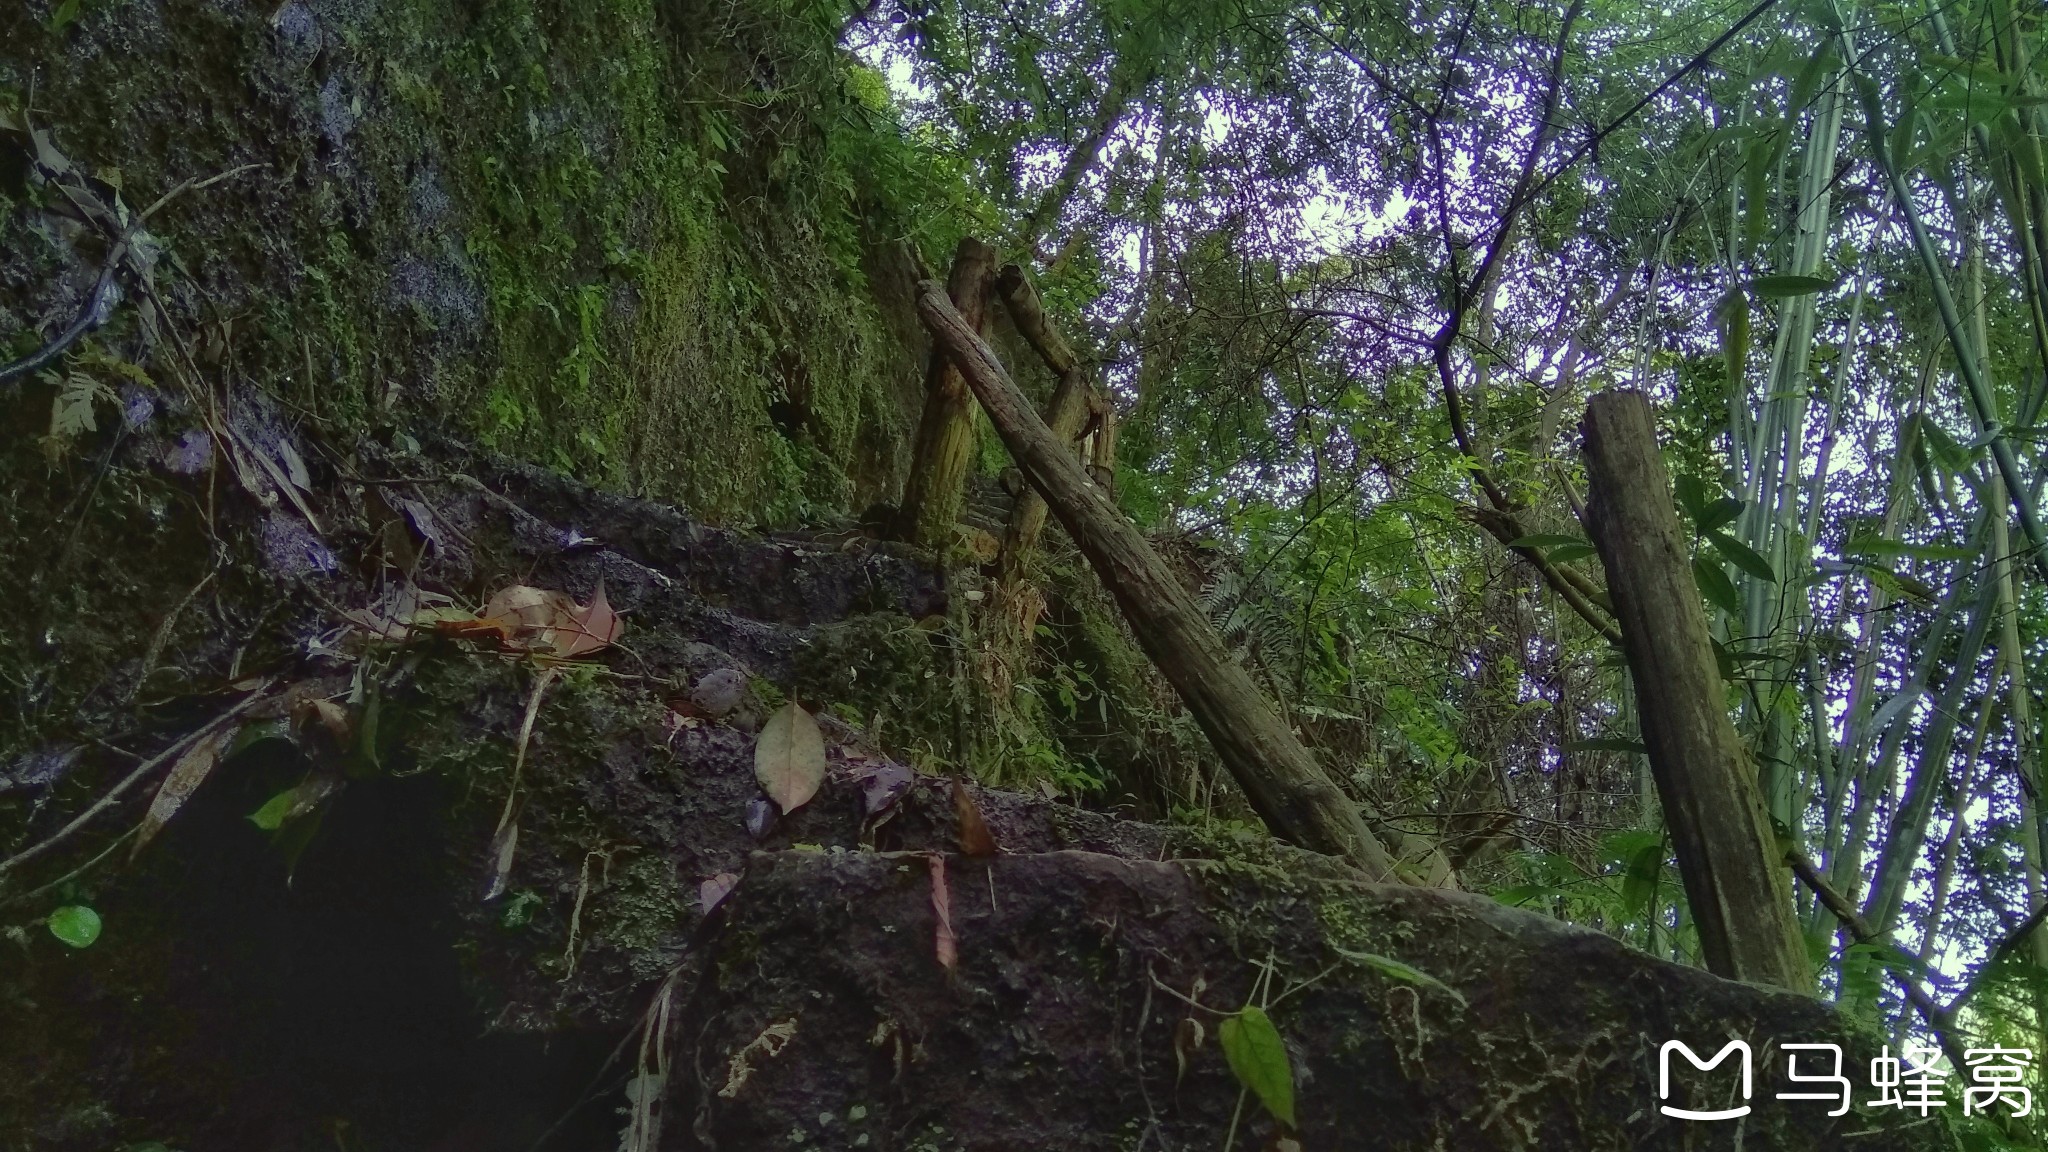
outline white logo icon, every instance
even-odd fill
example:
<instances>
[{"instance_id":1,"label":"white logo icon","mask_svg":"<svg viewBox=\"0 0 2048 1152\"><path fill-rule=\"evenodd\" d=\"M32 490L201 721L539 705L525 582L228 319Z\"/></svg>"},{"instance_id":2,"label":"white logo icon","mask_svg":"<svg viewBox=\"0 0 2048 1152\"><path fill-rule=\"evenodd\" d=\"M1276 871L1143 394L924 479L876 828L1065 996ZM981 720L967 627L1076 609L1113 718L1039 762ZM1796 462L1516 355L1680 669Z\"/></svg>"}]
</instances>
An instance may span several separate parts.
<instances>
[{"instance_id":1,"label":"white logo icon","mask_svg":"<svg viewBox=\"0 0 2048 1152\"><path fill-rule=\"evenodd\" d=\"M1670 1080L1671 1056L1674 1050L1681 1053L1699 1071L1709 1071L1717 1067L1733 1053L1741 1052L1742 1098L1747 1101L1752 1091L1751 1051L1746 1041L1732 1040L1709 1060L1704 1061L1684 1043L1674 1040L1665 1042L1660 1051L1659 1064L1660 1079L1659 1098L1666 1101L1671 1095ZM1737 1118L1748 1115L1752 1108L1746 1103L1737 1108L1712 1111L1689 1110L1661 1103L1659 1112L1670 1117L1693 1120L1717 1120Z\"/></svg>"}]
</instances>

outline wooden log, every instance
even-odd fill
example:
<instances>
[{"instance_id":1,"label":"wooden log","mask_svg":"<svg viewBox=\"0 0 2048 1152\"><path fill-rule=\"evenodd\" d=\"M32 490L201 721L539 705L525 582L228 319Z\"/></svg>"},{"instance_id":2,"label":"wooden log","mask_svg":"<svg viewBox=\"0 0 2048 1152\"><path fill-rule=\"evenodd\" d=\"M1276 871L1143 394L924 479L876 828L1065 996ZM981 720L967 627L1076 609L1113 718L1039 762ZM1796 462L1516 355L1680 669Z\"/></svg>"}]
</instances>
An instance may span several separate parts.
<instances>
[{"instance_id":1,"label":"wooden log","mask_svg":"<svg viewBox=\"0 0 2048 1152\"><path fill-rule=\"evenodd\" d=\"M1117 601L1142 646L1178 692L1251 803L1273 832L1306 848L1343 857L1375 879L1394 879L1394 863L1352 800L1326 776L1237 663L1177 577L1039 417L994 354L935 281L923 283L916 304L937 345L952 356L1028 481L1037 488Z\"/></svg>"},{"instance_id":2,"label":"wooden log","mask_svg":"<svg viewBox=\"0 0 2048 1152\"><path fill-rule=\"evenodd\" d=\"M1811 977L1784 867L1748 757L1728 713L1727 698L1657 442L1652 406L1640 392L1617 391L1598 394L1589 401L1583 426L1584 456L1591 482L1587 524L1602 559L1639 705L1643 737L1707 967L1723 976L1810 993Z\"/></svg>"},{"instance_id":3,"label":"wooden log","mask_svg":"<svg viewBox=\"0 0 2048 1152\"><path fill-rule=\"evenodd\" d=\"M935 347L928 362L926 399L914 443L912 461L898 515L897 536L923 547L944 553L952 547L972 451L974 398L945 350ZM951 303L977 333L986 329L989 288L994 277L997 250L970 236L959 243L947 282Z\"/></svg>"},{"instance_id":4,"label":"wooden log","mask_svg":"<svg viewBox=\"0 0 2048 1152\"><path fill-rule=\"evenodd\" d=\"M1055 375L1058 382L1043 417L1055 441L1071 450L1091 415L1091 390L1082 364L1045 315L1040 298L1018 264L1004 266L997 280L998 292L1016 327ZM1027 569L1048 513L1044 499L1035 487L1028 486L1018 496L1008 523L1001 553L1001 579L1009 585L1018 582Z\"/></svg>"}]
</instances>

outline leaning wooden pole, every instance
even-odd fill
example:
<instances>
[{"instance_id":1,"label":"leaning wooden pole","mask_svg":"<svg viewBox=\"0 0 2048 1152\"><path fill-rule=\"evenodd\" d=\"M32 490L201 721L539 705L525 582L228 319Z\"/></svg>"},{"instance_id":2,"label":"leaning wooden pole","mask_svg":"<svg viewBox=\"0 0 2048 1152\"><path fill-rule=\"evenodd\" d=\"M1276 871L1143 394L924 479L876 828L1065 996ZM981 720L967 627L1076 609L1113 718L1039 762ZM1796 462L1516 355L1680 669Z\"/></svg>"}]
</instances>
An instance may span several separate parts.
<instances>
[{"instance_id":1,"label":"leaning wooden pole","mask_svg":"<svg viewBox=\"0 0 2048 1152\"><path fill-rule=\"evenodd\" d=\"M943 348L934 347L928 364L925 402L914 443L912 460L898 517L897 535L906 540L941 553L951 548L962 507L965 481L972 451L974 398ZM986 329L989 290L995 275L996 249L972 237L961 240L948 276L951 302L977 332Z\"/></svg>"},{"instance_id":2,"label":"leaning wooden pole","mask_svg":"<svg viewBox=\"0 0 2048 1152\"><path fill-rule=\"evenodd\" d=\"M1726 977L1810 992L1811 975L1795 914L1782 850L1777 850L1752 766L1728 713L1727 698L1658 447L1652 407L1641 393L1617 390L1592 397L1583 423L1584 457L1590 477L1588 526L1602 559L1639 705L1643 736L1707 968Z\"/></svg>"},{"instance_id":3,"label":"leaning wooden pole","mask_svg":"<svg viewBox=\"0 0 2048 1152\"><path fill-rule=\"evenodd\" d=\"M1393 879L1393 860L1368 827L1358 806L1328 778L1232 657L1180 581L1034 411L987 344L953 306L939 283L925 280L918 291L917 310L937 342L956 363L1016 462L1112 593L1152 661L1171 682L1258 813L1276 834L1307 848L1345 858L1375 879Z\"/></svg>"}]
</instances>

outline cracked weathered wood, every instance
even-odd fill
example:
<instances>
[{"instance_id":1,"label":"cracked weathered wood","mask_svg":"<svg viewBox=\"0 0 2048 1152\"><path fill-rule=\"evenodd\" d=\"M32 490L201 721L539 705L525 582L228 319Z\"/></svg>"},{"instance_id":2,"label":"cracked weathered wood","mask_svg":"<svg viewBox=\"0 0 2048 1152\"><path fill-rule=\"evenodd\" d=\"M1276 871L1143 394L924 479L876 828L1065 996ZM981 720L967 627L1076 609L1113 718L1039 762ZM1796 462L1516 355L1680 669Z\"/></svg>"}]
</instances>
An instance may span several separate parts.
<instances>
[{"instance_id":1,"label":"cracked weathered wood","mask_svg":"<svg viewBox=\"0 0 2048 1152\"><path fill-rule=\"evenodd\" d=\"M928 366L926 395L898 519L898 534L904 539L943 554L951 549L961 510L965 480L972 452L974 398L944 350L934 347ZM952 304L977 334L986 328L989 289L995 275L996 249L970 236L959 243L947 282Z\"/></svg>"},{"instance_id":2,"label":"cracked weathered wood","mask_svg":"<svg viewBox=\"0 0 2048 1152\"><path fill-rule=\"evenodd\" d=\"M1583 426L1590 489L1587 524L1601 556L1638 699L1644 740L1707 967L1723 976L1803 991L1811 990L1811 978L1784 869L1747 754L1732 723L1704 612L1659 451L1651 403L1641 393L1621 391L1599 394L1589 401Z\"/></svg>"},{"instance_id":3,"label":"cracked weathered wood","mask_svg":"<svg viewBox=\"0 0 2048 1152\"><path fill-rule=\"evenodd\" d=\"M1020 266L1013 264L1003 267L996 285L1014 325L1055 375L1058 381L1043 418L1056 442L1070 449L1078 441L1090 417L1092 393L1081 362L1045 315L1040 298ZM1001 577L1009 584L1019 580L1027 569L1047 515L1046 503L1036 488L1027 486L1018 496L1008 523L1001 553Z\"/></svg>"}]
</instances>

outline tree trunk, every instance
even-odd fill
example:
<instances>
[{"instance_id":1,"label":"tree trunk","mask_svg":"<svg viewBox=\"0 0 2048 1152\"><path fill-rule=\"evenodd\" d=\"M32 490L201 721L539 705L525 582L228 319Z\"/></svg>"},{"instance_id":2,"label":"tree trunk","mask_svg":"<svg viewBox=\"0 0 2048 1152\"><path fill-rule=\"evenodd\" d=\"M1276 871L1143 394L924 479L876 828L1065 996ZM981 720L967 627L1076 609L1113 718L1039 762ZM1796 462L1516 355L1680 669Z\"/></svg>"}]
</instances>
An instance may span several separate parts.
<instances>
[{"instance_id":1,"label":"tree trunk","mask_svg":"<svg viewBox=\"0 0 2048 1152\"><path fill-rule=\"evenodd\" d=\"M1025 476L1039 491L1115 597L1142 646L1178 692L1259 814L1276 834L1310 849L1343 857L1377 880L1394 878L1393 860L1366 824L1358 806L1324 774L1231 655L1176 576L1038 416L989 348L934 281L920 286L917 306L938 347L953 357Z\"/></svg>"},{"instance_id":2,"label":"tree trunk","mask_svg":"<svg viewBox=\"0 0 2048 1152\"><path fill-rule=\"evenodd\" d=\"M898 536L943 555L952 547L961 510L965 478L972 449L974 400L959 372L942 348L934 347L928 364L926 398L915 440L912 461L898 517ZM977 334L986 328L988 295L997 259L996 249L970 236L959 243L947 282L952 304Z\"/></svg>"},{"instance_id":3,"label":"tree trunk","mask_svg":"<svg viewBox=\"0 0 2048 1152\"><path fill-rule=\"evenodd\" d=\"M1039 296L1018 265L1005 265L998 280L998 289L1016 327L1057 377L1058 383L1045 411L1044 421L1055 441L1071 450L1090 416L1090 388L1083 368L1075 354L1045 316ZM1046 502L1035 487L1027 487L1016 499L1002 547L1001 572L1004 583L1013 584L1024 576L1047 514Z\"/></svg>"},{"instance_id":4,"label":"tree trunk","mask_svg":"<svg viewBox=\"0 0 2048 1152\"><path fill-rule=\"evenodd\" d=\"M1643 736L1707 966L1722 976L1810 992L1811 979L1781 852L1776 849L1755 776L1726 708L1726 695L1659 452L1651 406L1640 392L1608 392L1591 398L1584 421L1585 457L1591 481L1588 524L1601 556L1638 699Z\"/></svg>"}]
</instances>

